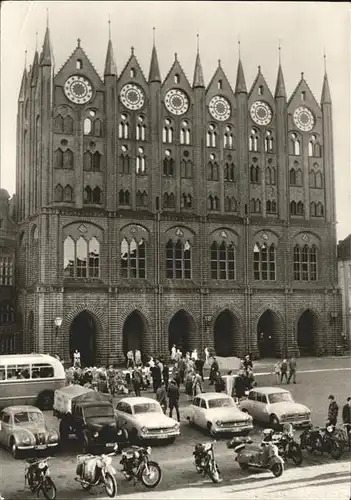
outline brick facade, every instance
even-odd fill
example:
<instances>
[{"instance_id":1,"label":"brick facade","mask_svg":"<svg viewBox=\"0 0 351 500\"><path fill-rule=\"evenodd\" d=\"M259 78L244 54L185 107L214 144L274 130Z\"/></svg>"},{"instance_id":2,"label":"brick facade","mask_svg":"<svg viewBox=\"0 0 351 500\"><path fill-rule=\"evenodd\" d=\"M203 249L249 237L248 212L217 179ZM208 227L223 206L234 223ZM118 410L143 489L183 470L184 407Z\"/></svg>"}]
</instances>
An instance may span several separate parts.
<instances>
[{"instance_id":1,"label":"brick facade","mask_svg":"<svg viewBox=\"0 0 351 500\"><path fill-rule=\"evenodd\" d=\"M53 75L48 29L41 55L36 54L30 72L24 71L18 106L17 218L18 226L18 306L23 318L24 350L57 351L67 359L70 354L70 330L79 313L88 311L95 331L96 363L119 362L123 357L123 330L131 315L140 336L138 341L144 353L168 353L170 328L181 329L187 340L187 348L215 347L215 336L228 343L228 355L263 354L259 342L260 328L271 330L272 352L277 356L298 353L301 346L316 354L334 353L340 337L340 297L337 283L332 118L328 81L325 75L321 106L317 103L303 76L289 101L286 97L282 71L279 66L276 93L272 95L260 70L248 93L240 60L235 92L220 65L205 89L198 53L193 86L188 81L177 58L162 84L154 46L149 79L145 77L133 51L125 67L117 78L111 41L107 52L104 81L99 76L78 42L78 46L60 70ZM80 238L96 237L100 245L99 276L94 278L67 277L64 273L64 242L67 237ZM122 241L139 234L146 245L146 278L122 278L120 253ZM192 255L191 279L168 279L166 272L166 243L177 239L190 242ZM211 279L211 243L221 239L235 245L235 280ZM317 277L315 281L294 281L294 245L313 245L318 250ZM273 244L276 250L276 272L273 281L261 281L254 278L253 252L256 245ZM64 93L64 84L72 74L88 78L93 90L92 99L86 104L71 103ZM171 114L165 105L166 93L174 88L185 92L189 108L181 115ZM138 110L131 110L123 104L120 95L126 84L133 84L143 91L144 105ZM292 117L298 106L306 106L314 116L314 128L308 132L298 130ZM267 125L257 125L250 116L251 106L260 99L269 105L273 117ZM224 121L214 119L209 110L211 99L219 94L230 104L230 116ZM95 153L101 156L99 169L85 168L84 158ZM101 189L102 199L89 201L84 190L87 186ZM290 170L294 168L302 170L301 185L290 185ZM311 170L321 173L322 187L315 188L309 179ZM175 208L164 207L164 193L174 193ZM291 201L304 203L302 215L291 214ZM174 175L164 175L164 161L173 158ZM311 202L323 204L319 217L310 214ZM218 178L209 178L210 162L218 164ZM258 182L252 182L251 168L259 166L261 174ZM235 176L229 180L225 173L226 163L234 165ZM253 128L258 138L254 151L248 151ZM164 127L172 127L172 141L164 142ZM138 156L145 158L146 172L138 172ZM138 193L146 193L147 200L143 207L137 205ZM209 196L218 197L219 205L212 211L209 204ZM217 320L227 311L227 319L219 332ZM136 137L138 125L146 127L144 139ZM191 196L190 206L182 206L182 195ZM64 319L58 332L54 325L55 316ZM215 144L208 143L208 131L216 133ZM252 200L260 200L261 211L254 212ZM275 201L276 210L268 211L267 200ZM235 204L228 212L226 198L235 199ZM129 192L128 204L123 202L120 191ZM124 156L129 156L129 172L124 171ZM305 313L308 321L298 327L299 318ZM268 134L273 140L272 147L264 147ZM232 134L233 144L224 141L225 133ZM184 141L183 129L189 130L191 139ZM299 345L305 329L309 341ZM169 326L179 310L177 326ZM318 144L318 148L310 152L310 141ZM275 181L268 175L268 168L274 169ZM181 174L188 164L192 175ZM261 319L266 311L267 322L264 327ZM299 151L292 149L297 136ZM91 130L83 128L89 119ZM123 137L126 123L129 131Z\"/></svg>"}]
</instances>

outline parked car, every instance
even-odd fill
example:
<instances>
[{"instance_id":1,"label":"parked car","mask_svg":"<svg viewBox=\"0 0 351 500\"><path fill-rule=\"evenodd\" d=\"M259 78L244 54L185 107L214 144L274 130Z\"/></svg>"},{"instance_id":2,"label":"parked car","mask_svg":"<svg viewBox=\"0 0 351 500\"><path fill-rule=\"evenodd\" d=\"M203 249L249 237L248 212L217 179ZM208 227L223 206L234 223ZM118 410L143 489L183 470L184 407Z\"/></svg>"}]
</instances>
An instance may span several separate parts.
<instances>
[{"instance_id":1,"label":"parked car","mask_svg":"<svg viewBox=\"0 0 351 500\"><path fill-rule=\"evenodd\" d=\"M32 450L38 450L55 449L59 443L59 437L57 432L53 429L49 429L46 425L43 414L40 409L34 406L23 405L21 406L10 406L1 411L0 416L0 444L8 448L11 452L14 458L18 458L20 453Z\"/></svg>"},{"instance_id":2,"label":"parked car","mask_svg":"<svg viewBox=\"0 0 351 500\"><path fill-rule=\"evenodd\" d=\"M131 441L144 440L167 440L174 443L175 438L180 435L180 424L173 419L166 416L163 412L159 403L152 398L142 397L129 397L121 399L117 404L116 409L116 414L118 425L126 428L129 434Z\"/></svg>"},{"instance_id":3,"label":"parked car","mask_svg":"<svg viewBox=\"0 0 351 500\"><path fill-rule=\"evenodd\" d=\"M255 420L274 425L286 423L290 423L294 426L305 426L309 424L311 420L311 413L308 407L295 402L290 392L285 389L274 387L260 387L249 390L248 398L240 402L239 406L241 410L250 414Z\"/></svg>"},{"instance_id":4,"label":"parked car","mask_svg":"<svg viewBox=\"0 0 351 500\"><path fill-rule=\"evenodd\" d=\"M72 385L62 389L55 391L53 414L60 419L59 428L61 443L65 444L72 434L79 440L83 453L96 452L100 451L105 452L111 452L117 443L123 446L128 440L128 434L125 429L118 428L111 396L100 393L87 388L76 385Z\"/></svg>"},{"instance_id":5,"label":"parked car","mask_svg":"<svg viewBox=\"0 0 351 500\"><path fill-rule=\"evenodd\" d=\"M198 426L209 431L213 435L224 433L229 433L237 435L247 435L253 428L252 417L240 410L232 397L221 393L212 392L210 393L202 393L195 397L190 405L186 410L186 417L190 423Z\"/></svg>"}]
</instances>

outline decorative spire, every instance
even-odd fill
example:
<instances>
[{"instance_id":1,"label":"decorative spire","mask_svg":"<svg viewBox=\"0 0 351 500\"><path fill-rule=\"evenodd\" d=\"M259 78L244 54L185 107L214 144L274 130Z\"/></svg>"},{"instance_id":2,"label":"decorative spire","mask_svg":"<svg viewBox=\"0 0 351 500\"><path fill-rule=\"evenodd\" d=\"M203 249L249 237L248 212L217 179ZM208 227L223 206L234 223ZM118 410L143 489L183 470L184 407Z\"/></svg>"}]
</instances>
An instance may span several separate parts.
<instances>
[{"instance_id":1,"label":"decorative spire","mask_svg":"<svg viewBox=\"0 0 351 500\"><path fill-rule=\"evenodd\" d=\"M178 58L176 51L174 54L175 58L175 61L179 61L178 60L177 56Z\"/></svg>"},{"instance_id":2,"label":"decorative spire","mask_svg":"<svg viewBox=\"0 0 351 500\"><path fill-rule=\"evenodd\" d=\"M197 34L197 54L199 54L199 34Z\"/></svg>"},{"instance_id":3,"label":"decorative spire","mask_svg":"<svg viewBox=\"0 0 351 500\"><path fill-rule=\"evenodd\" d=\"M155 44L155 28L153 28L153 45L151 58L149 74L149 80L148 78L149 83L154 82L161 82L161 78L160 73L158 61L157 52Z\"/></svg>"},{"instance_id":4,"label":"decorative spire","mask_svg":"<svg viewBox=\"0 0 351 500\"><path fill-rule=\"evenodd\" d=\"M221 68L221 59L218 59L218 67Z\"/></svg>"},{"instance_id":5,"label":"decorative spire","mask_svg":"<svg viewBox=\"0 0 351 500\"><path fill-rule=\"evenodd\" d=\"M201 88L205 87L204 82L203 72L200 58L199 47L199 36L197 33L197 52L195 66L193 82L193 88Z\"/></svg>"},{"instance_id":6,"label":"decorative spire","mask_svg":"<svg viewBox=\"0 0 351 500\"><path fill-rule=\"evenodd\" d=\"M25 51L25 55L24 68L25 73L27 69L27 48Z\"/></svg>"},{"instance_id":7,"label":"decorative spire","mask_svg":"<svg viewBox=\"0 0 351 500\"><path fill-rule=\"evenodd\" d=\"M111 26L110 13L109 16L108 20L109 36L109 40L111 40Z\"/></svg>"},{"instance_id":8,"label":"decorative spire","mask_svg":"<svg viewBox=\"0 0 351 500\"><path fill-rule=\"evenodd\" d=\"M31 81L31 86L35 86L37 82L38 73L39 59L38 53L36 49L34 56L32 68Z\"/></svg>"},{"instance_id":9,"label":"decorative spire","mask_svg":"<svg viewBox=\"0 0 351 500\"><path fill-rule=\"evenodd\" d=\"M278 44L278 48L279 54L278 58L279 56L279 67L281 64L281 42L279 38Z\"/></svg>"},{"instance_id":10,"label":"decorative spire","mask_svg":"<svg viewBox=\"0 0 351 500\"><path fill-rule=\"evenodd\" d=\"M259 64L258 69L258 74L261 74L261 67Z\"/></svg>"},{"instance_id":11,"label":"decorative spire","mask_svg":"<svg viewBox=\"0 0 351 500\"><path fill-rule=\"evenodd\" d=\"M153 47L155 47L155 27L153 27Z\"/></svg>"},{"instance_id":12,"label":"decorative spire","mask_svg":"<svg viewBox=\"0 0 351 500\"><path fill-rule=\"evenodd\" d=\"M304 72L301 72L301 80L304 80Z\"/></svg>"},{"instance_id":13,"label":"decorative spire","mask_svg":"<svg viewBox=\"0 0 351 500\"><path fill-rule=\"evenodd\" d=\"M38 31L36 31L36 38L35 51L39 50L38 49Z\"/></svg>"},{"instance_id":14,"label":"decorative spire","mask_svg":"<svg viewBox=\"0 0 351 500\"><path fill-rule=\"evenodd\" d=\"M27 49L25 52L25 58L24 67L21 85L19 96L19 102L23 102L24 100L27 82Z\"/></svg>"},{"instance_id":15,"label":"decorative spire","mask_svg":"<svg viewBox=\"0 0 351 500\"><path fill-rule=\"evenodd\" d=\"M240 36L239 34L238 41L238 52L239 62L241 59L241 47Z\"/></svg>"},{"instance_id":16,"label":"decorative spire","mask_svg":"<svg viewBox=\"0 0 351 500\"><path fill-rule=\"evenodd\" d=\"M43 66L51 66L52 64L51 50L50 43L50 37L49 26L47 26L44 39L43 47L40 59L40 65Z\"/></svg>"},{"instance_id":17,"label":"decorative spire","mask_svg":"<svg viewBox=\"0 0 351 500\"><path fill-rule=\"evenodd\" d=\"M49 26L49 10L47 7L46 12L46 27L48 30Z\"/></svg>"},{"instance_id":18,"label":"decorative spire","mask_svg":"<svg viewBox=\"0 0 351 500\"><path fill-rule=\"evenodd\" d=\"M109 33L109 38L107 51L105 63L104 76L117 76L117 67L115 61L113 48L112 41L110 35L110 31ZM110 29L110 20L109 22L109 31Z\"/></svg>"},{"instance_id":19,"label":"decorative spire","mask_svg":"<svg viewBox=\"0 0 351 500\"><path fill-rule=\"evenodd\" d=\"M281 97L286 98L286 94L285 85L281 64L279 64L278 71L276 86L275 93L275 98L277 98Z\"/></svg>"},{"instance_id":20,"label":"decorative spire","mask_svg":"<svg viewBox=\"0 0 351 500\"><path fill-rule=\"evenodd\" d=\"M80 46L81 42L81 39L79 38L77 38L77 48L80 48L81 44Z\"/></svg>"},{"instance_id":21,"label":"decorative spire","mask_svg":"<svg viewBox=\"0 0 351 500\"><path fill-rule=\"evenodd\" d=\"M322 90L321 100L321 104L331 104L331 97L329 84L327 74L326 62L326 58L325 49L324 52L324 56L323 54L324 60L324 78Z\"/></svg>"},{"instance_id":22,"label":"decorative spire","mask_svg":"<svg viewBox=\"0 0 351 500\"><path fill-rule=\"evenodd\" d=\"M237 72L237 77L236 82L235 93L247 93L247 89L244 74L242 63L240 58L239 57Z\"/></svg>"},{"instance_id":23,"label":"decorative spire","mask_svg":"<svg viewBox=\"0 0 351 500\"><path fill-rule=\"evenodd\" d=\"M131 46L131 56L134 56L134 46Z\"/></svg>"}]
</instances>

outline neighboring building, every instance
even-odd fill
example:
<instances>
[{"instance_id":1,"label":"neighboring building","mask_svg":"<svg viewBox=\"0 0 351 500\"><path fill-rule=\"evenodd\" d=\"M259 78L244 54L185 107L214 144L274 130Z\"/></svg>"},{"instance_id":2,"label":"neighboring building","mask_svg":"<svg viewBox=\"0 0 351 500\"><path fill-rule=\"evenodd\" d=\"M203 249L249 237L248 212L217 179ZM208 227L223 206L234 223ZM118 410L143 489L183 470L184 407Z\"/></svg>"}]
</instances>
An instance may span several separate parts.
<instances>
[{"instance_id":1,"label":"neighboring building","mask_svg":"<svg viewBox=\"0 0 351 500\"><path fill-rule=\"evenodd\" d=\"M341 335L341 300L337 278L332 110L328 80L325 74L320 106L303 76L288 101L280 64L274 96L271 92L260 69L250 91L246 86L242 63L238 63L236 84L234 92L220 64L206 88L198 52L191 86L176 56L166 78L161 82L156 49L152 49L148 80L144 74L133 51L118 77L111 39L108 43L103 80L98 74L79 43L63 66L54 74L48 27L41 54L36 52L31 70L24 70L18 104L17 219L19 230L19 310L23 318L24 343L26 351L57 352L67 359L77 347L85 363L121 362L127 349L140 347L143 353L166 353L174 343L183 349L214 347L218 355L278 356L292 354L334 354ZM62 318L62 326L54 325L55 318Z\"/></svg>"},{"instance_id":2,"label":"neighboring building","mask_svg":"<svg viewBox=\"0 0 351 500\"><path fill-rule=\"evenodd\" d=\"M339 281L342 297L342 331L345 343L348 349L351 350L351 233L348 237L338 243L338 261Z\"/></svg>"},{"instance_id":3,"label":"neighboring building","mask_svg":"<svg viewBox=\"0 0 351 500\"><path fill-rule=\"evenodd\" d=\"M8 191L0 188L0 354L15 352L21 348L21 339L16 335L17 331L17 327L15 317L15 304L16 300L15 279L15 262L16 240L16 228L11 216L9 197Z\"/></svg>"}]
</instances>

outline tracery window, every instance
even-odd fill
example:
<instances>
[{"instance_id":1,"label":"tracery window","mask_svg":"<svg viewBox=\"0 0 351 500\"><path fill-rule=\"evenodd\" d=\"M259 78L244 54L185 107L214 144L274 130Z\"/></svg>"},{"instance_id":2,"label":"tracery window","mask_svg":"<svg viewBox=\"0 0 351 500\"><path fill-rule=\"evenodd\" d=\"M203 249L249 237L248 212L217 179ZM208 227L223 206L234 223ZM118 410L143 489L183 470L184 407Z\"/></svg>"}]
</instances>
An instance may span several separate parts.
<instances>
[{"instance_id":1,"label":"tracery window","mask_svg":"<svg viewBox=\"0 0 351 500\"><path fill-rule=\"evenodd\" d=\"M189 209L192 208L192 198L191 194L183 193L181 196L181 208L185 208Z\"/></svg>"},{"instance_id":2,"label":"tracery window","mask_svg":"<svg viewBox=\"0 0 351 500\"><path fill-rule=\"evenodd\" d=\"M320 157L321 155L321 147L318 141L317 140L317 136L313 134L310 139L309 141L308 148L308 153L309 157Z\"/></svg>"},{"instance_id":3,"label":"tracery window","mask_svg":"<svg viewBox=\"0 0 351 500\"><path fill-rule=\"evenodd\" d=\"M219 169L218 164L215 160L214 162L215 158L213 154L213 159L210 160L208 164L208 180L214 181L218 181L219 179Z\"/></svg>"},{"instance_id":4,"label":"tracery window","mask_svg":"<svg viewBox=\"0 0 351 500\"><path fill-rule=\"evenodd\" d=\"M231 149L233 149L233 138L232 127L229 125L228 124L225 128L224 136L223 137L223 144L224 148Z\"/></svg>"},{"instance_id":5,"label":"tracery window","mask_svg":"<svg viewBox=\"0 0 351 500\"><path fill-rule=\"evenodd\" d=\"M260 135L257 129L253 128L252 128L250 133L249 140L249 151L255 152L259 151L259 143Z\"/></svg>"},{"instance_id":6,"label":"tracery window","mask_svg":"<svg viewBox=\"0 0 351 500\"><path fill-rule=\"evenodd\" d=\"M173 132L172 121L168 118L166 119L165 120L165 124L162 131L162 139L163 143L172 143L173 141Z\"/></svg>"},{"instance_id":7,"label":"tracery window","mask_svg":"<svg viewBox=\"0 0 351 500\"><path fill-rule=\"evenodd\" d=\"M264 146L265 152L273 152L273 136L271 131L267 130L265 136Z\"/></svg>"},{"instance_id":8,"label":"tracery window","mask_svg":"<svg viewBox=\"0 0 351 500\"><path fill-rule=\"evenodd\" d=\"M211 279L222 280L235 280L235 247L233 242L227 242L223 241L220 244L214 241L211 246L210 250L211 258Z\"/></svg>"},{"instance_id":9,"label":"tracery window","mask_svg":"<svg viewBox=\"0 0 351 500\"><path fill-rule=\"evenodd\" d=\"M318 254L317 245L312 245L310 246L306 244L302 248L297 244L294 248L294 281L317 281Z\"/></svg>"},{"instance_id":10,"label":"tracery window","mask_svg":"<svg viewBox=\"0 0 351 500\"><path fill-rule=\"evenodd\" d=\"M170 209L174 209L175 207L175 197L173 193L169 193L165 192L163 196L163 208Z\"/></svg>"},{"instance_id":11,"label":"tracery window","mask_svg":"<svg viewBox=\"0 0 351 500\"><path fill-rule=\"evenodd\" d=\"M165 155L165 157L163 161L163 175L171 177L173 177L175 173L174 168L174 161L172 157L171 159L171 152L170 150L166 150Z\"/></svg>"},{"instance_id":12,"label":"tracery window","mask_svg":"<svg viewBox=\"0 0 351 500\"><path fill-rule=\"evenodd\" d=\"M304 204L300 201L296 203L295 201L291 201L290 204L290 214L293 215L297 215L301 216L304 215Z\"/></svg>"},{"instance_id":13,"label":"tracery window","mask_svg":"<svg viewBox=\"0 0 351 500\"><path fill-rule=\"evenodd\" d=\"M139 175L145 175L146 173L146 159L144 153L144 149L141 147L139 147L138 150L138 154L136 158L136 174Z\"/></svg>"},{"instance_id":14,"label":"tracery window","mask_svg":"<svg viewBox=\"0 0 351 500\"><path fill-rule=\"evenodd\" d=\"M185 145L183 144L188 145L190 144L190 130L189 123L187 120L183 120L181 124L180 133L180 144Z\"/></svg>"},{"instance_id":15,"label":"tracery window","mask_svg":"<svg viewBox=\"0 0 351 500\"><path fill-rule=\"evenodd\" d=\"M266 185L275 185L276 183L276 171L275 167L267 167L266 170Z\"/></svg>"},{"instance_id":16,"label":"tracery window","mask_svg":"<svg viewBox=\"0 0 351 500\"><path fill-rule=\"evenodd\" d=\"M130 194L128 190L123 190L122 188L119 192L119 205L124 206L130 206Z\"/></svg>"},{"instance_id":17,"label":"tracery window","mask_svg":"<svg viewBox=\"0 0 351 500\"><path fill-rule=\"evenodd\" d=\"M235 166L233 162L230 163L228 162L225 163L224 174L224 180L227 182L235 182L236 178L236 171Z\"/></svg>"},{"instance_id":18,"label":"tracery window","mask_svg":"<svg viewBox=\"0 0 351 500\"><path fill-rule=\"evenodd\" d=\"M148 196L145 190L144 191L138 190L136 194L136 206L140 208L149 206L148 205Z\"/></svg>"},{"instance_id":19,"label":"tracery window","mask_svg":"<svg viewBox=\"0 0 351 500\"><path fill-rule=\"evenodd\" d=\"M12 286L13 284L13 258L9 256L3 256L1 257L0 258L0 286Z\"/></svg>"},{"instance_id":20,"label":"tracery window","mask_svg":"<svg viewBox=\"0 0 351 500\"><path fill-rule=\"evenodd\" d=\"M260 199L251 199L250 204L250 212L253 213L261 213L261 203Z\"/></svg>"},{"instance_id":21,"label":"tracery window","mask_svg":"<svg viewBox=\"0 0 351 500\"><path fill-rule=\"evenodd\" d=\"M146 243L144 239L137 240L133 237L130 241L126 238L123 238L120 246L121 258L121 278L133 278L146 279Z\"/></svg>"},{"instance_id":22,"label":"tracery window","mask_svg":"<svg viewBox=\"0 0 351 500\"><path fill-rule=\"evenodd\" d=\"M217 139L216 125L210 124L208 128L207 134L206 137L206 146L209 147L216 147Z\"/></svg>"},{"instance_id":23,"label":"tracery window","mask_svg":"<svg viewBox=\"0 0 351 500\"><path fill-rule=\"evenodd\" d=\"M274 200L267 200L266 205L266 212L268 213L275 214L277 212L277 208L276 201Z\"/></svg>"},{"instance_id":24,"label":"tracery window","mask_svg":"<svg viewBox=\"0 0 351 500\"><path fill-rule=\"evenodd\" d=\"M259 184L261 181L261 176L260 167L257 165L251 165L250 172L250 182L252 183Z\"/></svg>"},{"instance_id":25,"label":"tracery window","mask_svg":"<svg viewBox=\"0 0 351 500\"><path fill-rule=\"evenodd\" d=\"M84 197L83 202L86 204L101 204L102 202L102 192L101 188L97 186L93 190L90 186L86 186L84 190Z\"/></svg>"},{"instance_id":26,"label":"tracery window","mask_svg":"<svg viewBox=\"0 0 351 500\"><path fill-rule=\"evenodd\" d=\"M190 243L187 239L184 243L179 238L175 243L171 238L166 245L166 275L167 279L191 279L192 269L192 248Z\"/></svg>"},{"instance_id":27,"label":"tracery window","mask_svg":"<svg viewBox=\"0 0 351 500\"><path fill-rule=\"evenodd\" d=\"M254 279L262 281L274 281L276 278L276 248L273 243L269 246L265 243L261 244L257 242L254 247L253 255L254 265Z\"/></svg>"},{"instance_id":28,"label":"tracery window","mask_svg":"<svg viewBox=\"0 0 351 500\"><path fill-rule=\"evenodd\" d=\"M68 202L72 202L73 200L73 189L70 185L66 185L63 191L63 201Z\"/></svg>"},{"instance_id":29,"label":"tracery window","mask_svg":"<svg viewBox=\"0 0 351 500\"><path fill-rule=\"evenodd\" d=\"M93 237L88 240L81 236L75 241L70 235L64 239L64 277L85 278L98 278L100 275L100 244L97 238Z\"/></svg>"},{"instance_id":30,"label":"tracery window","mask_svg":"<svg viewBox=\"0 0 351 500\"><path fill-rule=\"evenodd\" d=\"M226 196L224 202L224 208L225 212L237 212L237 201L234 196L230 197L231 196Z\"/></svg>"},{"instance_id":31,"label":"tracery window","mask_svg":"<svg viewBox=\"0 0 351 500\"><path fill-rule=\"evenodd\" d=\"M296 171L295 168L291 168L289 174L289 182L291 186L302 186L303 176L302 170L298 168Z\"/></svg>"},{"instance_id":32,"label":"tracery window","mask_svg":"<svg viewBox=\"0 0 351 500\"><path fill-rule=\"evenodd\" d=\"M130 174L130 158L128 154L124 153L123 152L120 156L120 173L123 174ZM127 152L127 149L126 150Z\"/></svg>"},{"instance_id":33,"label":"tracery window","mask_svg":"<svg viewBox=\"0 0 351 500\"><path fill-rule=\"evenodd\" d=\"M297 134L296 133L292 133L290 136L290 154L296 155L299 156L300 154L300 144L301 146L300 140Z\"/></svg>"},{"instance_id":34,"label":"tracery window","mask_svg":"<svg viewBox=\"0 0 351 500\"><path fill-rule=\"evenodd\" d=\"M192 168L193 167L192 162L189 158L183 158L181 161L181 177L184 178L191 178L193 177Z\"/></svg>"},{"instance_id":35,"label":"tracery window","mask_svg":"<svg viewBox=\"0 0 351 500\"><path fill-rule=\"evenodd\" d=\"M138 118L138 122L136 126L136 140L143 141L147 140L146 139L146 128L145 119L144 117L140 115Z\"/></svg>"},{"instance_id":36,"label":"tracery window","mask_svg":"<svg viewBox=\"0 0 351 500\"><path fill-rule=\"evenodd\" d=\"M128 139L129 137L129 131L130 129L127 115L122 113L120 122L118 126L118 137L121 139Z\"/></svg>"},{"instance_id":37,"label":"tracery window","mask_svg":"<svg viewBox=\"0 0 351 500\"><path fill-rule=\"evenodd\" d=\"M208 202L207 207L209 211L219 211L220 209L219 203L219 199L217 195L209 195L208 198Z\"/></svg>"}]
</instances>

